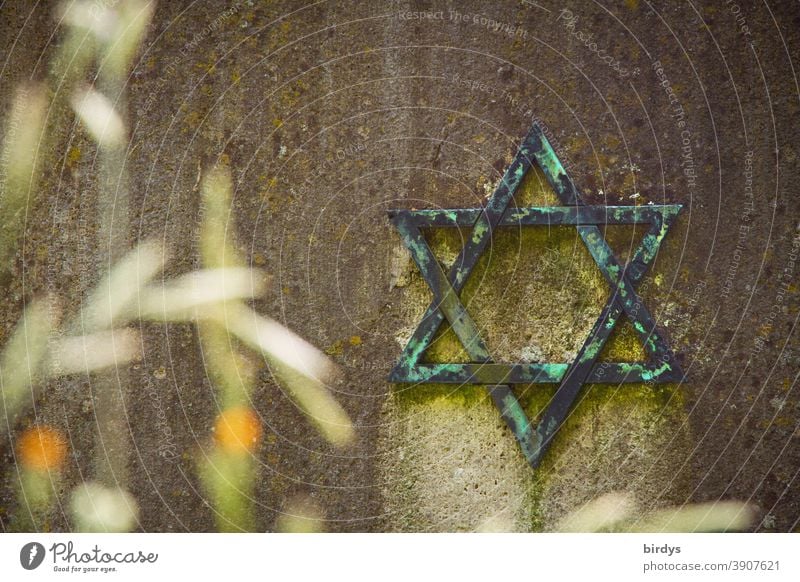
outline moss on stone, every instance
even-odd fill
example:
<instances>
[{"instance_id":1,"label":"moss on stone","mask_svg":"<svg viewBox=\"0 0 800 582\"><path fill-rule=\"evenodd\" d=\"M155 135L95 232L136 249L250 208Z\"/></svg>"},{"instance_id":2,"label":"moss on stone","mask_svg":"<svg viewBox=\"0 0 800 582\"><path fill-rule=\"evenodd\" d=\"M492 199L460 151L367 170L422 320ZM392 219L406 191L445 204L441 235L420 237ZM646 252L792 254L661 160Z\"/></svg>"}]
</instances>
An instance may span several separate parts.
<instances>
[{"instance_id":1,"label":"moss on stone","mask_svg":"<svg viewBox=\"0 0 800 582\"><path fill-rule=\"evenodd\" d=\"M464 386L437 384L425 384L411 387L407 386L397 388L394 393L397 404L401 410L406 412L415 407L420 405L444 407L457 406L473 406L490 398L485 386L475 385Z\"/></svg>"}]
</instances>

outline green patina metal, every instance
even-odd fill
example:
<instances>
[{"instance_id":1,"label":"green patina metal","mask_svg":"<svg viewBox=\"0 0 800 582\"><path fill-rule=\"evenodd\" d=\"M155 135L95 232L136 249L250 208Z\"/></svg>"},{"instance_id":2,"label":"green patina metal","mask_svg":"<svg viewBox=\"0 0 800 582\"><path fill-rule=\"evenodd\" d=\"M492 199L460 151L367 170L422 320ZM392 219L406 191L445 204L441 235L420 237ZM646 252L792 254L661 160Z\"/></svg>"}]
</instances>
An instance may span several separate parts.
<instances>
[{"instance_id":1,"label":"green patina metal","mask_svg":"<svg viewBox=\"0 0 800 582\"><path fill-rule=\"evenodd\" d=\"M400 383L480 384L488 386L492 398L532 467L537 467L554 436L565 419L582 386L589 383L666 383L682 382L684 374L636 289L655 257L662 242L681 209L681 205L615 206L585 206L579 191L564 169L541 129L534 124L485 208L433 210L391 210L389 214L434 297L389 377L390 381ZM502 364L494 362L476 324L461 301L459 294L497 227L574 226L611 289L609 299L573 362L569 363ZM645 351L646 362L598 362L598 358L617 323L624 314L630 321ZM534 162L540 167L564 207L509 208L514 194ZM420 230L432 227L472 227L472 233L448 273L444 272ZM421 357L446 319L472 360L468 363L423 363ZM558 383L559 389L537 425L533 426L513 392L511 384ZM605 240L598 225L630 225L649 224L641 244L623 267Z\"/></svg>"}]
</instances>

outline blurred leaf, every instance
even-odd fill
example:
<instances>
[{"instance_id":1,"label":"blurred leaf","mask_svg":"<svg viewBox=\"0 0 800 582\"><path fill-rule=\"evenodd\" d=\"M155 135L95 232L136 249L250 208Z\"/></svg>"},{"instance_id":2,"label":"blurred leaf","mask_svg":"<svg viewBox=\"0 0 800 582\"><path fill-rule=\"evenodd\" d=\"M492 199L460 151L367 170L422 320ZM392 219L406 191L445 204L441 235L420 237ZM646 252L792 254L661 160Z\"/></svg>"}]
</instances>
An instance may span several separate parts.
<instances>
[{"instance_id":1,"label":"blurred leaf","mask_svg":"<svg viewBox=\"0 0 800 582\"><path fill-rule=\"evenodd\" d=\"M103 330L112 327L116 321L135 311L134 302L140 295L144 286L157 274L162 271L167 260L167 256L162 246L153 240L142 243L118 262L96 287L87 300L82 311L82 330L87 331Z\"/></svg>"},{"instance_id":2,"label":"blurred leaf","mask_svg":"<svg viewBox=\"0 0 800 582\"><path fill-rule=\"evenodd\" d=\"M72 0L61 5L58 15L61 21L71 27L91 34L97 39L105 43L113 40L119 19L118 14L111 7L92 0Z\"/></svg>"},{"instance_id":3,"label":"blurred leaf","mask_svg":"<svg viewBox=\"0 0 800 582\"><path fill-rule=\"evenodd\" d=\"M123 121L108 98L92 88L84 88L76 91L71 100L72 107L91 135L101 148L109 148L118 147L124 144L126 139L126 129Z\"/></svg>"},{"instance_id":4,"label":"blurred leaf","mask_svg":"<svg viewBox=\"0 0 800 582\"><path fill-rule=\"evenodd\" d=\"M331 376L335 371L335 366L321 351L279 323L261 315L244 305L228 305L225 309L212 312L210 316L225 326L245 343L254 349L261 352L271 360L308 378L323 380Z\"/></svg>"},{"instance_id":5,"label":"blurred leaf","mask_svg":"<svg viewBox=\"0 0 800 582\"><path fill-rule=\"evenodd\" d=\"M70 502L70 509L76 532L96 532L119 533L128 532L135 528L138 521L139 509L136 500L125 490L115 487L108 487L95 482L89 482L77 486L72 492Z\"/></svg>"},{"instance_id":6,"label":"blurred leaf","mask_svg":"<svg viewBox=\"0 0 800 582\"><path fill-rule=\"evenodd\" d=\"M276 374L282 381L294 401L328 441L337 446L345 446L351 443L355 437L355 432L351 420L343 408L331 394L323 383L318 380L300 375L292 370L283 368L280 362L273 362Z\"/></svg>"},{"instance_id":7,"label":"blurred leaf","mask_svg":"<svg viewBox=\"0 0 800 582\"><path fill-rule=\"evenodd\" d=\"M252 299L262 294L266 288L266 279L260 271L240 267L238 268L212 269L195 271L163 283L161 287L151 285L142 293L137 312L132 310L128 315L167 321L184 321L196 319L198 308L217 308L218 304L240 299ZM199 316L206 316L208 310L202 310Z\"/></svg>"},{"instance_id":8,"label":"blurred leaf","mask_svg":"<svg viewBox=\"0 0 800 582\"><path fill-rule=\"evenodd\" d=\"M756 513L754 507L745 503L734 501L725 501L713 503L689 505L678 508L669 508L656 511L641 519L635 501L628 493L612 492L591 501L565 517L555 530L563 532L595 532L604 531L627 532L707 532L740 531L747 529L753 522Z\"/></svg>"},{"instance_id":9,"label":"blurred leaf","mask_svg":"<svg viewBox=\"0 0 800 582\"><path fill-rule=\"evenodd\" d=\"M634 525L627 531L642 532L669 532L673 533L690 532L709 532L742 531L748 528L754 521L756 514L755 508L748 504L736 501L722 501L718 502L689 505L680 508L660 510L656 512L643 521Z\"/></svg>"},{"instance_id":10,"label":"blurred leaf","mask_svg":"<svg viewBox=\"0 0 800 582\"><path fill-rule=\"evenodd\" d=\"M556 530L563 532L596 532L613 529L618 526L633 515L636 509L636 504L630 495L623 493L612 492L592 500L574 512L570 514L557 526Z\"/></svg>"},{"instance_id":11,"label":"blurred leaf","mask_svg":"<svg viewBox=\"0 0 800 582\"><path fill-rule=\"evenodd\" d=\"M22 410L31 405L35 398L34 385L41 375L40 368L48 349L51 332L58 323L59 317L58 305L53 298L47 297L32 302L27 308L0 356L0 388L2 392L3 416L3 432L10 430Z\"/></svg>"},{"instance_id":12,"label":"blurred leaf","mask_svg":"<svg viewBox=\"0 0 800 582\"><path fill-rule=\"evenodd\" d=\"M108 367L116 368L132 361L141 359L141 337L138 331L131 329L116 329L84 336L63 338L53 343L50 358L50 375L55 376L78 373L88 373Z\"/></svg>"},{"instance_id":13,"label":"blurred leaf","mask_svg":"<svg viewBox=\"0 0 800 582\"><path fill-rule=\"evenodd\" d=\"M324 531L324 523L325 515L323 509L312 498L305 496L297 496L289 501L277 519L276 524L276 531L286 533L319 533Z\"/></svg>"}]
</instances>

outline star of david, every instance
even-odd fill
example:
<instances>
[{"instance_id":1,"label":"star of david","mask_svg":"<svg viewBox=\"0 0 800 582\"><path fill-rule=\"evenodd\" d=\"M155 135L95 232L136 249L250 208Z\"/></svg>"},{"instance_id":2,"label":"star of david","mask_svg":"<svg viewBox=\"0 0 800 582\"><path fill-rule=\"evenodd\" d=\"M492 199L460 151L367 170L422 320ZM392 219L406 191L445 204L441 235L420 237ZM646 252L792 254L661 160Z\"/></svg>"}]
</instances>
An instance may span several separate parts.
<instances>
[{"instance_id":1,"label":"star of david","mask_svg":"<svg viewBox=\"0 0 800 582\"><path fill-rule=\"evenodd\" d=\"M502 417L514 435L531 467L536 468L566 418L583 385L594 383L655 383L682 382L684 375L673 353L636 289L656 256L660 245L681 209L681 205L611 206L585 205L578 189L566 172L541 129L534 124L490 199L483 208L431 210L390 210L389 215L433 294L433 300L389 376L389 381L397 383L485 384ZM498 363L493 360L476 324L461 301L459 295L497 227L573 225L609 285L610 297L572 363ZM646 362L597 362L602 350L623 315L629 320L644 348ZM472 232L449 271L445 273L422 234L421 228L472 227ZM518 208L510 204L515 192L535 161L564 206ZM472 360L468 363L424 363L421 357L446 319ZM649 225L640 245L623 266L603 237L599 225L637 225ZM560 387L534 427L512 390L511 384L557 383Z\"/></svg>"}]
</instances>

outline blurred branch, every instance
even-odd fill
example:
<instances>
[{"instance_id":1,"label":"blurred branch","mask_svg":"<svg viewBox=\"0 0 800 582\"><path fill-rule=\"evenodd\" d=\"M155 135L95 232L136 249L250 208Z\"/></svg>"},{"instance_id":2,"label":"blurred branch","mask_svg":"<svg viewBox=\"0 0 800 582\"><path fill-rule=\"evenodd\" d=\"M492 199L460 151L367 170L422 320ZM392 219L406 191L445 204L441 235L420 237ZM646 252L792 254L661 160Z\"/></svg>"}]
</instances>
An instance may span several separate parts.
<instances>
[{"instance_id":1,"label":"blurred branch","mask_svg":"<svg viewBox=\"0 0 800 582\"><path fill-rule=\"evenodd\" d=\"M229 172L221 165L217 165L209 171L203 180L202 187L203 218L200 234L200 249L203 265L208 268L219 268L243 266L246 262L234 245L232 218L232 182Z\"/></svg>"},{"instance_id":2,"label":"blurred branch","mask_svg":"<svg viewBox=\"0 0 800 582\"><path fill-rule=\"evenodd\" d=\"M151 280L166 267L166 250L154 242L145 242L129 253L129 189L126 161L127 133L125 88L132 65L147 33L155 2L127 0L107 6L85 0L63 3L59 16L67 31L48 72L48 86L29 86L18 90L3 139L0 162L0 214L4 221L0 237L0 285L10 270L27 210L37 196L43 159L49 159L71 108L99 149L98 264L107 250L107 274L89 294L82 309L62 327L56 301L50 297L31 302L0 354L0 393L5 423L0 438L10 434L19 415L36 401L36 386L52 377L115 368L141 357L141 334L125 326L140 320L196 322L208 372L218 389L222 410L216 420L214 448L201 466L201 476L210 491L223 528L253 529L252 492L257 476L253 454L261 439L261 422L249 404L256 375L255 353L263 355L296 404L330 442L340 447L352 441L354 433L350 418L324 385L336 369L319 350L280 324L255 312L247 302L264 293L268 278L260 271L249 269L234 243L231 173L221 165L210 170L203 183L204 217L199 244L204 268L157 284ZM126 384L124 369L99 382L94 402L102 459L98 455L97 481L74 489L70 506L79 531L127 531L134 526L139 511L134 498L116 484L125 482L127 462L127 431L122 429ZM38 497L38 473L20 485L20 495L52 502L54 491ZM94 61L98 66L97 85L87 85L83 78ZM119 390L111 390L114 378L120 383Z\"/></svg>"},{"instance_id":3,"label":"blurred branch","mask_svg":"<svg viewBox=\"0 0 800 582\"><path fill-rule=\"evenodd\" d=\"M67 444L64 435L56 428L45 425L37 426L24 430L16 444L16 457L18 473L17 496L24 509L17 509L11 524L11 529L15 531L38 531L40 523L45 522L47 514L59 490L61 479L61 472L67 452Z\"/></svg>"},{"instance_id":4,"label":"blurred branch","mask_svg":"<svg viewBox=\"0 0 800 582\"><path fill-rule=\"evenodd\" d=\"M96 18L103 19L109 24L104 29L109 31L102 40L105 40L101 57L101 75L105 76L111 84L120 84L124 83L133 64L133 60L142 45L154 12L155 6L155 1L133 0L126 0L109 16L110 8L98 7Z\"/></svg>"},{"instance_id":5,"label":"blurred branch","mask_svg":"<svg viewBox=\"0 0 800 582\"><path fill-rule=\"evenodd\" d=\"M50 296L32 302L27 308L0 356L0 395L2 399L2 414L3 420L2 435L11 431L21 412L35 401L36 395L35 386L41 378L40 370L46 355L51 334L59 322L59 310L57 301Z\"/></svg>"},{"instance_id":6,"label":"blurred branch","mask_svg":"<svg viewBox=\"0 0 800 582\"><path fill-rule=\"evenodd\" d=\"M6 124L0 157L0 250L0 281L4 280L10 270L18 246L17 241L25 224L25 215L37 193L37 160L47 104L47 100L42 87L33 85L20 87L15 94L10 116Z\"/></svg>"},{"instance_id":7,"label":"blurred branch","mask_svg":"<svg viewBox=\"0 0 800 582\"><path fill-rule=\"evenodd\" d=\"M97 237L98 262L114 265L130 247L130 188L126 163L127 131L125 121L127 113L126 85L131 65L144 39L153 11L154 3L137 0L124 0L116 5L90 5L88 17L99 20L103 25L89 24L87 28L93 33L96 41L98 72L97 89L90 87L75 90L72 99L73 108L98 146L99 170L99 193L97 199L97 211L99 226ZM127 483L129 446L128 429L121 422L130 386L129 372L123 368L105 377L101 375L97 382L103 389L97 390L94 400L98 445L104 454L95 458L97 479L109 487ZM74 18L79 22L85 22L87 14Z\"/></svg>"},{"instance_id":8,"label":"blurred branch","mask_svg":"<svg viewBox=\"0 0 800 582\"><path fill-rule=\"evenodd\" d=\"M354 436L352 424L346 412L325 387L324 381L334 376L335 367L329 359L316 348L277 322L260 315L241 301L226 297L215 308L197 309L196 318L211 322L266 358L299 407L331 443L340 446L350 443ZM206 267L225 267L227 273L231 266L245 264L236 248L231 209L232 199L232 181L228 172L221 164L208 171L202 187L205 214L201 228L201 254ZM219 351L225 349L223 336L219 336L211 349Z\"/></svg>"},{"instance_id":9,"label":"blurred branch","mask_svg":"<svg viewBox=\"0 0 800 582\"><path fill-rule=\"evenodd\" d=\"M224 450L215 449L206 457L200 460L198 468L200 479L210 497L211 505L216 515L217 530L221 532L249 532L255 530L255 522L252 504L252 497L255 480L255 465L253 457L248 454L232 454Z\"/></svg>"},{"instance_id":10,"label":"blurred branch","mask_svg":"<svg viewBox=\"0 0 800 582\"><path fill-rule=\"evenodd\" d=\"M250 442L249 434L257 432L260 438L260 423L254 411L248 407L254 376L253 368L234 340L265 356L300 408L330 442L340 446L350 442L354 435L352 424L344 410L325 388L323 381L332 375L334 367L321 352L295 334L276 322L261 316L244 303L246 290L254 296L262 291L264 286L254 284L253 272L242 267L245 263L235 245L235 230L232 226L232 182L228 170L221 164L208 172L203 181L203 218L200 235L200 250L203 264L217 280L207 282L200 297L192 298L184 291L159 304L162 313L188 315L175 308L181 303L192 308L196 319L206 367L218 390L222 409L215 426L215 445L211 452L199 461L200 476L217 514L218 528L222 531L253 530L252 493L256 477L251 452L259 442L257 437L247 448L229 447L228 442ZM288 523L287 528L315 528L315 519ZM236 438L220 438L220 434L234 434Z\"/></svg>"}]
</instances>

